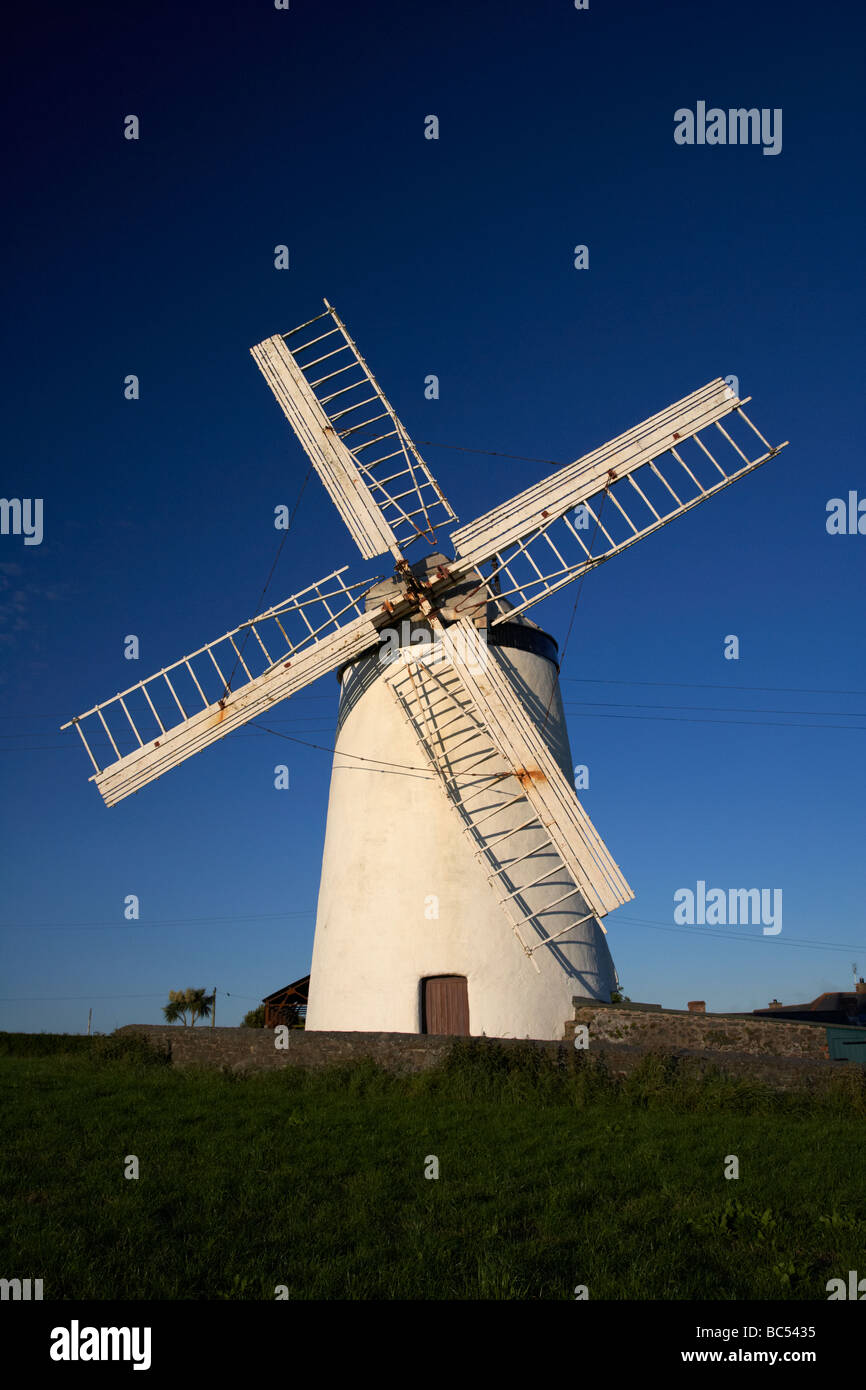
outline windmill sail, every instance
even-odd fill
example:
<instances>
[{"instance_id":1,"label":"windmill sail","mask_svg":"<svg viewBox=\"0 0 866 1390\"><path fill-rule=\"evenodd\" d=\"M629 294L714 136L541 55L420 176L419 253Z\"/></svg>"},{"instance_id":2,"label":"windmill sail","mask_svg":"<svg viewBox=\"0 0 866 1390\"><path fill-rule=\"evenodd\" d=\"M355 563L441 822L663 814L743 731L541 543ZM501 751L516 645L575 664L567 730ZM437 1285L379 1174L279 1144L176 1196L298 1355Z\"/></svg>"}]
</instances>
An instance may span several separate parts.
<instances>
[{"instance_id":1,"label":"windmill sail","mask_svg":"<svg viewBox=\"0 0 866 1390\"><path fill-rule=\"evenodd\" d=\"M363 594L370 586L369 580L346 586L342 578L344 567L271 609L63 725L76 727L96 771L92 778L108 806L115 804L205 747L270 709L273 705L376 643L384 609L369 614L363 611Z\"/></svg>"},{"instance_id":2,"label":"windmill sail","mask_svg":"<svg viewBox=\"0 0 866 1390\"><path fill-rule=\"evenodd\" d=\"M633 898L633 893L562 772L536 724L523 705L503 667L482 641L472 623L464 619L439 633L439 640L428 652L405 650L384 676L439 777L527 955L553 940L541 920L555 909L567 920L557 937L592 915L597 919ZM550 887L550 897L542 903L527 901L527 892L543 884ZM520 834L520 854L515 856L512 836ZM528 939L533 932L541 939L530 946Z\"/></svg>"},{"instance_id":3,"label":"windmill sail","mask_svg":"<svg viewBox=\"0 0 866 1390\"><path fill-rule=\"evenodd\" d=\"M741 408L751 398L741 401L721 377L573 463L561 469L451 535L458 559L451 569L455 576L492 560L496 592L489 586L490 598L500 609L496 624L535 603L712 496L777 455L788 442L772 447ZM728 422L735 436L719 422L735 412L738 423ZM759 446L751 458L755 436Z\"/></svg>"},{"instance_id":4,"label":"windmill sail","mask_svg":"<svg viewBox=\"0 0 866 1390\"><path fill-rule=\"evenodd\" d=\"M390 551L399 559L404 548L420 537L436 541L435 527L457 517L334 309L326 302L326 312L284 335L272 336L250 350L365 559Z\"/></svg>"}]
</instances>

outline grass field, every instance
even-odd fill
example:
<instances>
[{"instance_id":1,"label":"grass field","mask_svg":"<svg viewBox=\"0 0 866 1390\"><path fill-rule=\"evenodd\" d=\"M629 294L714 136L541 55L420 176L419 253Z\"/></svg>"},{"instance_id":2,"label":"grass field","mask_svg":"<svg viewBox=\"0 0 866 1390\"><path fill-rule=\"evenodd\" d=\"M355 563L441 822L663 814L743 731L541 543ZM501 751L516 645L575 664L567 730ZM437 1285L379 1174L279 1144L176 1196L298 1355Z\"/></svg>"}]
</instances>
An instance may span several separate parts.
<instances>
[{"instance_id":1,"label":"grass field","mask_svg":"<svg viewBox=\"0 0 866 1390\"><path fill-rule=\"evenodd\" d=\"M825 1282L863 1265L866 1242L864 1155L866 1072L851 1065L827 1098L775 1094L740 1080L704 1078L652 1056L624 1083L578 1053L560 1066L535 1051L458 1044L443 1067L424 1075L396 1079L368 1063L311 1073L296 1069L247 1075L175 1071L108 1039L93 1049L44 1055L0 1055L0 1088L6 1134L0 1176L3 1275L44 1279L44 1298L273 1299L280 1284L296 1299L573 1299L576 1285L587 1285L590 1299L826 1299ZM740 1179L723 1178L726 1155L739 1157ZM123 1177L127 1154L139 1159L139 1179ZM430 1154L439 1158L439 1179L423 1176Z\"/></svg>"}]
</instances>

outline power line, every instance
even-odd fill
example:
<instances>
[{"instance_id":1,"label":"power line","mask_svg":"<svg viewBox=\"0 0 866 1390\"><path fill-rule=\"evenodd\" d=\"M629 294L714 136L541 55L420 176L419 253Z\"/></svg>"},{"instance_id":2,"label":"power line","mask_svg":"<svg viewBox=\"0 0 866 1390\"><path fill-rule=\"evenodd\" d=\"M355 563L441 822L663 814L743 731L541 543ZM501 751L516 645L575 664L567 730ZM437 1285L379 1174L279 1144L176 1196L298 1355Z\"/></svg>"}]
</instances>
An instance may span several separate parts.
<instances>
[{"instance_id":1,"label":"power line","mask_svg":"<svg viewBox=\"0 0 866 1390\"><path fill-rule=\"evenodd\" d=\"M307 721L298 721L303 726L296 731L300 734L334 732L335 720L329 720L325 725L307 725ZM4 747L0 746L0 751L21 751L20 747L16 742ZM104 741L101 743L94 739L92 745L96 751L108 751ZM23 733L15 735L0 735L0 738L21 739L31 736L36 736ZM242 739L252 737L242 726L239 730L235 731L237 737ZM50 745L40 745L38 747L60 749L67 745L58 743Z\"/></svg>"},{"instance_id":2,"label":"power line","mask_svg":"<svg viewBox=\"0 0 866 1390\"><path fill-rule=\"evenodd\" d=\"M790 720L693 719L680 715L643 714L612 714L597 712L601 706L610 707L618 702L585 702L580 708L569 705L564 707L566 715L572 717L641 720L648 722L685 722L700 725L732 725L758 727L786 727L798 729L828 729L846 731L866 732L866 725L807 723ZM384 773L391 769L431 776L430 771L419 766L366 758L340 750L342 756L364 763L377 764L372 770ZM253 722L251 727L309 748L333 754L337 751L335 747L320 745ZM36 751L66 751L74 745L66 743L50 745L0 747L0 753L28 753ZM625 704L616 706L622 708L661 710L669 709L720 710L725 707ZM770 710L765 713L825 714L840 718L865 716L860 712L788 711ZM253 736L236 732L236 739ZM328 732L333 727L329 723L321 732ZM0 737L28 737L23 734ZM742 712L764 713L760 710L747 711ZM344 768L340 770L361 770Z\"/></svg>"},{"instance_id":3,"label":"power line","mask_svg":"<svg viewBox=\"0 0 866 1390\"><path fill-rule=\"evenodd\" d=\"M299 917L312 915L314 908L303 910L263 914L233 914L221 916L162 919L121 923L106 921L57 924L0 923L0 930L104 930L134 930L146 927L171 927L242 921L246 922L276 920L281 920L290 917Z\"/></svg>"},{"instance_id":4,"label":"power line","mask_svg":"<svg viewBox=\"0 0 866 1390\"><path fill-rule=\"evenodd\" d=\"M653 930L699 935L705 939L717 939L741 942L761 943L770 942L777 946L792 946L802 949L843 952L858 951L859 947L835 945L790 938L783 939L781 935L767 936L748 936L729 933L712 926L679 927L640 922L636 919L629 919L629 925L641 925ZM620 919L625 923L626 919Z\"/></svg>"},{"instance_id":5,"label":"power line","mask_svg":"<svg viewBox=\"0 0 866 1390\"><path fill-rule=\"evenodd\" d=\"M22 746L18 744L11 746L0 746L0 753L27 753L35 751L67 751L70 747L74 749L76 745L67 742L48 745ZM326 725L306 729L299 731L310 733L333 732L333 720ZM92 745L97 753L108 750L104 743L100 743L94 740ZM9 738L22 739L32 735L24 733L13 735L0 735L0 738ZM233 737L243 739L255 736L241 731L236 731Z\"/></svg>"},{"instance_id":6,"label":"power line","mask_svg":"<svg viewBox=\"0 0 866 1390\"><path fill-rule=\"evenodd\" d=\"M623 719L651 722L681 722L699 725L726 725L760 727L786 727L798 729L826 729L844 731L866 732L866 725L828 724L778 720L700 719L677 715L645 714L613 714L596 711L598 705L614 702L587 702L593 709L565 706L565 712L569 717ZM384 774L407 773L427 777L436 776L429 768L363 757L340 750L340 756L365 764L370 764L370 770ZM333 746L321 745L254 722L251 727L309 748L331 754L339 751ZM66 751L70 744L30 747L0 748L0 753L27 753L35 751ZM656 706L626 705L621 708L644 708L656 710L690 708L698 710L704 707L660 705ZM809 711L779 711L786 713L812 713ZM362 769L340 768L341 771ZM249 736L237 732L236 737ZM839 717L850 717L845 715L840 712ZM855 711L852 717L860 717ZM705 707L710 709L724 707Z\"/></svg>"},{"instance_id":7,"label":"power line","mask_svg":"<svg viewBox=\"0 0 866 1390\"><path fill-rule=\"evenodd\" d=\"M333 716L327 715L325 711L307 712L302 715L274 720L274 723L311 725L313 720L317 718L323 719L328 718L330 723L327 727L333 727L336 711ZM38 731L22 731L13 733L0 734L0 739L5 741L42 736ZM302 731L317 732L323 731L318 725ZM65 742L54 746L66 746ZM95 741L95 746L101 746L99 742ZM105 744L106 740L102 738L101 744Z\"/></svg>"},{"instance_id":8,"label":"power line","mask_svg":"<svg viewBox=\"0 0 866 1390\"><path fill-rule=\"evenodd\" d=\"M515 460L539 463L558 468L568 466L561 461L527 456L520 456L502 452L459 446L440 444L429 441L418 440L418 444L427 447L432 447L455 451L477 454L492 457L502 457Z\"/></svg>"},{"instance_id":9,"label":"power line","mask_svg":"<svg viewBox=\"0 0 866 1390\"><path fill-rule=\"evenodd\" d=\"M827 729L841 731L866 732L866 725L810 723L787 720L697 719L679 715L645 714L614 714L601 712L600 706L611 706L618 702L584 702L581 708L563 706L568 717L622 719L650 722L679 722L700 725L726 725L760 727L786 727L798 729ZM364 757L340 751L340 755L371 766L371 770L394 775L394 770L428 777L435 774L417 765L409 765ZM315 750L333 754L337 752L336 747L321 745L253 722L250 727ZM75 745L64 743L48 745L0 747L0 753L18 754L39 751L66 751ZM722 707L625 704L617 707L658 710L675 709L714 710ZM827 714L833 717L864 717L861 712L831 712L815 711L816 714ZM767 713L809 714L813 711L773 711ZM251 736L237 730L234 735L237 739ZM329 724L321 732L328 732L333 726ZM28 737L23 734L0 737ZM342 768L340 770L362 770Z\"/></svg>"},{"instance_id":10,"label":"power line","mask_svg":"<svg viewBox=\"0 0 866 1390\"><path fill-rule=\"evenodd\" d=\"M750 692L827 694L832 695L866 696L866 690L851 690L831 688L773 687L700 683L646 681L605 678L584 678L560 676L560 680L571 683L586 683L646 687L743 691ZM64 715L0 713L0 719L27 720L54 720L66 717ZM297 693L289 697L293 703L305 700L331 700L332 696L326 693L306 694Z\"/></svg>"},{"instance_id":11,"label":"power line","mask_svg":"<svg viewBox=\"0 0 866 1390\"><path fill-rule=\"evenodd\" d=\"M577 683L596 683L635 686L725 690L735 690L755 692L788 693L811 693L841 695L866 696L866 690L850 690L823 688L763 687L740 685L725 685L692 683L640 681L603 678L579 678L562 676L561 680Z\"/></svg>"},{"instance_id":12,"label":"power line","mask_svg":"<svg viewBox=\"0 0 866 1390\"><path fill-rule=\"evenodd\" d=\"M820 728L866 732L866 726L859 726L799 723L787 721L768 720L764 721L746 720L726 720L714 719L704 720L692 719L682 716L622 715L598 713L594 714L571 710L566 712L575 717L643 720L651 722L687 722L695 724L746 725L761 727L789 727L801 729L810 728Z\"/></svg>"},{"instance_id":13,"label":"power line","mask_svg":"<svg viewBox=\"0 0 866 1390\"><path fill-rule=\"evenodd\" d=\"M350 758L365 763L374 763L379 765L371 770L384 772L388 769L398 769L403 771L423 774L427 778L437 775L429 768L395 763L380 759L371 759L359 755L349 754L340 749L340 756ZM253 722L252 726L275 736L321 751L333 754L337 752L336 747L327 747L312 743Z\"/></svg>"},{"instance_id":14,"label":"power line","mask_svg":"<svg viewBox=\"0 0 866 1390\"><path fill-rule=\"evenodd\" d=\"M65 751L69 747L75 748L75 745L71 744L65 745L58 744L52 745L40 745L33 747L22 747L0 748L0 753L29 753L35 751Z\"/></svg>"},{"instance_id":15,"label":"power line","mask_svg":"<svg viewBox=\"0 0 866 1390\"><path fill-rule=\"evenodd\" d=\"M295 503L289 514L288 523L284 531L278 546L276 554L255 610L256 615L263 611L264 600L271 583L285 543L294 520L302 497L313 469L313 463L311 462L303 481ZM231 672L224 689L222 699L226 698L230 691L233 680L247 643L252 629L250 624L244 635Z\"/></svg>"},{"instance_id":16,"label":"power line","mask_svg":"<svg viewBox=\"0 0 866 1390\"><path fill-rule=\"evenodd\" d=\"M575 598L570 620L561 652L561 664L564 660L576 616L584 582L589 571L585 569L579 579ZM595 521L595 527L589 543L588 553L592 553L610 487L606 485ZM554 694L559 688L559 668L557 668L556 680L552 687L541 732L544 737L551 710Z\"/></svg>"},{"instance_id":17,"label":"power line","mask_svg":"<svg viewBox=\"0 0 866 1390\"><path fill-rule=\"evenodd\" d=\"M696 719L681 716L612 714L565 707L566 714L572 718L595 718L624 719L651 722L678 722L699 725L724 725L760 727L785 727L797 729L825 729L841 731L866 732L866 725L828 724L778 720ZM398 775L402 772L428 777L432 775L429 770L415 765L407 765L366 758L340 750L340 756L375 765L367 769L387 775ZM254 723L252 727L315 750L332 754L337 751L334 747L321 745ZM0 753L20 754L38 751L67 751L69 744L0 748ZM365 769L341 767L341 771ZM650 706L659 709L678 707ZM246 737L242 733L235 737Z\"/></svg>"},{"instance_id":18,"label":"power line","mask_svg":"<svg viewBox=\"0 0 866 1390\"><path fill-rule=\"evenodd\" d=\"M120 999L165 999L165 992L157 994L123 994L99 996L94 995L78 996L4 996L0 997L0 1002L36 1002L105 1001L112 1001ZM248 1001L256 1001L256 996L246 996L225 990L226 997L231 997Z\"/></svg>"},{"instance_id":19,"label":"power line","mask_svg":"<svg viewBox=\"0 0 866 1390\"><path fill-rule=\"evenodd\" d=\"M748 713L829 716L827 717L866 717L866 712L854 711L822 711L810 710L766 709L749 707L735 708L707 706L684 706L668 704L642 704L637 702L581 701L582 706L663 710L686 710L706 712L720 712L733 714Z\"/></svg>"},{"instance_id":20,"label":"power line","mask_svg":"<svg viewBox=\"0 0 866 1390\"><path fill-rule=\"evenodd\" d=\"M56 1002L79 1001L87 1002L92 1000L103 1001L112 1001L118 999L142 999L165 998L164 992L159 994L124 994L100 996L91 995L83 996L37 996L26 997L6 996L0 997L0 1002Z\"/></svg>"},{"instance_id":21,"label":"power line","mask_svg":"<svg viewBox=\"0 0 866 1390\"><path fill-rule=\"evenodd\" d=\"M45 720L54 721L65 718L65 715L58 714L0 713L0 719ZM324 693L312 694L303 694L299 693L291 695L292 702L307 700L331 700L332 696Z\"/></svg>"}]
</instances>

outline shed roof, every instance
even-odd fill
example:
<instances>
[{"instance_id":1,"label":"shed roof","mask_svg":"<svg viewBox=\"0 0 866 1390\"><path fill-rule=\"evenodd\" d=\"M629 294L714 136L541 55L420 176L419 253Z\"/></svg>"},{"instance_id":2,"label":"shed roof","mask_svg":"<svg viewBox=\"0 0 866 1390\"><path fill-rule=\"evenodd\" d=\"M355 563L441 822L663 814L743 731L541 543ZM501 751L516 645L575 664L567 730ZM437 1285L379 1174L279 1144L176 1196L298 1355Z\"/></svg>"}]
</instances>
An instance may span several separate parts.
<instances>
[{"instance_id":1,"label":"shed roof","mask_svg":"<svg viewBox=\"0 0 866 1390\"><path fill-rule=\"evenodd\" d=\"M310 976L308 975L264 997L262 1002L267 1003L288 998L295 996L301 1003L308 1000Z\"/></svg>"}]
</instances>

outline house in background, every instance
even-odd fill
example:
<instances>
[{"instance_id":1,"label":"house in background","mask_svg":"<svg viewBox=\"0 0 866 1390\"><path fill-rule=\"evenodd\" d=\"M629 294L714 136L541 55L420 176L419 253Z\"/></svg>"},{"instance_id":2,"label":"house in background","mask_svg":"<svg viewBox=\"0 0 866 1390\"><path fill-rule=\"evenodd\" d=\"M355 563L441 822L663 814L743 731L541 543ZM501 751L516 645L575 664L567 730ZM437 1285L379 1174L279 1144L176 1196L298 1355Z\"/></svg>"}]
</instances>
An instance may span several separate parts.
<instances>
[{"instance_id":1,"label":"house in background","mask_svg":"<svg viewBox=\"0 0 866 1390\"><path fill-rule=\"evenodd\" d=\"M852 992L825 992L809 1003L785 1005L773 1000L767 1008L754 1010L753 1015L759 1017L780 1017L807 1022L866 1027L866 982L861 978Z\"/></svg>"},{"instance_id":2,"label":"house in background","mask_svg":"<svg viewBox=\"0 0 866 1390\"><path fill-rule=\"evenodd\" d=\"M264 998L265 1018L264 1026L269 1029L279 1025L296 1026L302 1024L305 1019L308 999L310 975L288 985Z\"/></svg>"}]
</instances>

